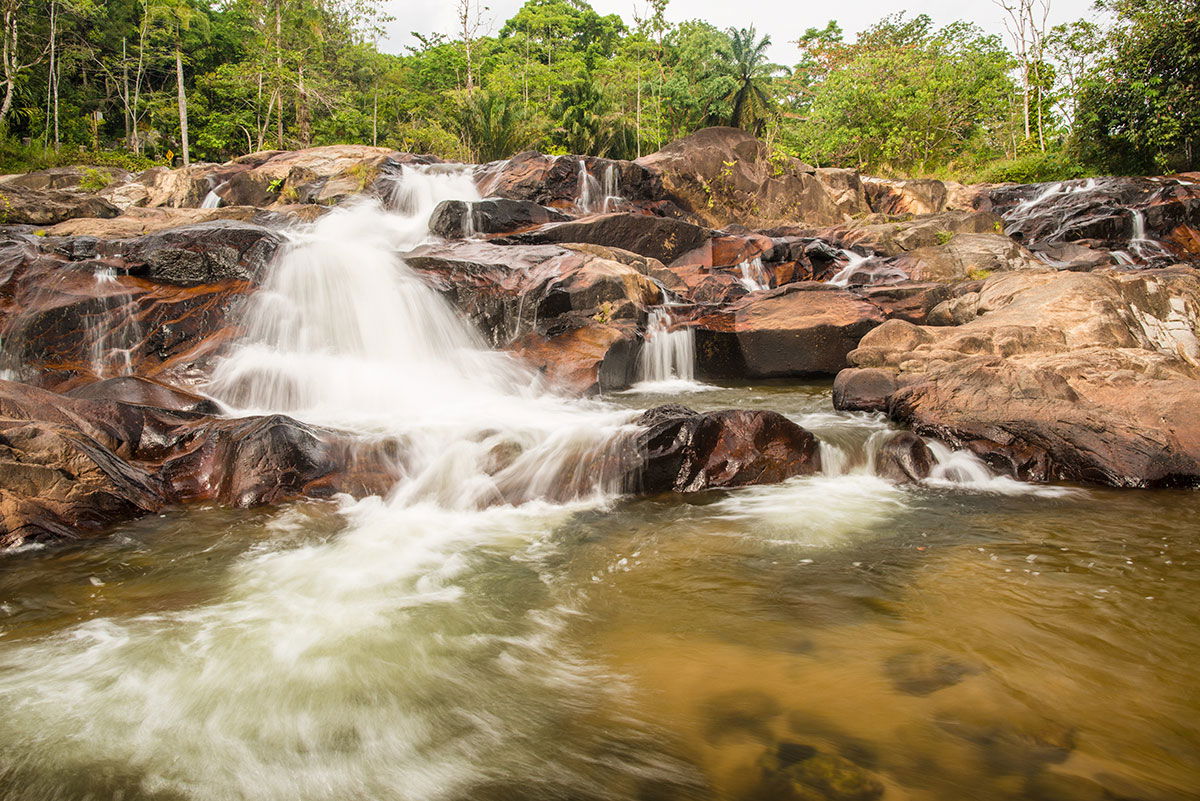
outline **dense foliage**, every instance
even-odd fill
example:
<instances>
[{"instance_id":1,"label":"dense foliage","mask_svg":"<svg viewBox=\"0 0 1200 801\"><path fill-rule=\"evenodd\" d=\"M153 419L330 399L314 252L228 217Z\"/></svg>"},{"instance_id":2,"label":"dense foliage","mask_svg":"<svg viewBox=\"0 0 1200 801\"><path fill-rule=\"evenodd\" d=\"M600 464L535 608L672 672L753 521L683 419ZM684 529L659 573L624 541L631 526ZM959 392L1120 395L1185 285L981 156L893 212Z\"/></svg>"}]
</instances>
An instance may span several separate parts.
<instances>
[{"instance_id":1,"label":"dense foliage","mask_svg":"<svg viewBox=\"0 0 1200 801\"><path fill-rule=\"evenodd\" d=\"M0 94L0 171L80 161L137 165L181 159L223 160L256 150L336 143L368 143L468 160L495 160L526 148L633 158L706 125L727 124L753 130L779 150L820 165L849 166L877 172L1047 179L1083 174L1086 170L1143 172L1196 167L1200 118L1200 0L1103 0L1115 14L1112 32L1084 20L1039 33L1033 45L1015 46L962 21L937 28L927 16L892 15L848 39L836 23L795 33L802 57L790 67L769 63L770 38L752 27L722 31L703 21L667 22L665 0L651 0L646 14L630 21L598 13L583 0L528 0L513 17L489 32L477 0L456 0L461 26L451 34L423 36L403 54L386 54L373 44L385 19L381 0L0 0L4 40Z\"/></svg>"}]
</instances>

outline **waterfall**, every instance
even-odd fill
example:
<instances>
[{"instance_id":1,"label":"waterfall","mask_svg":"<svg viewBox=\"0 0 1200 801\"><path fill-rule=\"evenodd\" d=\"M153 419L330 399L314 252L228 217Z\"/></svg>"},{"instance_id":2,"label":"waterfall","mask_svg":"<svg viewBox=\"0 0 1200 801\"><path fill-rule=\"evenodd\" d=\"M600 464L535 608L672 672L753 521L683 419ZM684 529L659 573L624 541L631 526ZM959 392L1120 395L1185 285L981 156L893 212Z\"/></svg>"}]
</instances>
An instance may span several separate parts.
<instances>
[{"instance_id":1,"label":"waterfall","mask_svg":"<svg viewBox=\"0 0 1200 801\"><path fill-rule=\"evenodd\" d=\"M603 175L603 196L602 212L607 213L618 208L623 200L620 194L620 175L615 163L611 163L605 167Z\"/></svg>"},{"instance_id":2,"label":"waterfall","mask_svg":"<svg viewBox=\"0 0 1200 801\"><path fill-rule=\"evenodd\" d=\"M402 506L427 500L447 508L472 509L492 504L615 494L622 474L617 453L627 412L595 409L554 395L509 354L488 349L479 333L398 256L428 238L428 218L441 200L477 200L474 184L464 171L405 168L391 197L400 212L389 212L372 202L336 209L308 227L294 232L254 297L244 340L215 371L208 391L232 407L246 413L284 412L311 422L400 437L407 443L403 478L392 501Z\"/></svg>"},{"instance_id":3,"label":"waterfall","mask_svg":"<svg viewBox=\"0 0 1200 801\"><path fill-rule=\"evenodd\" d=\"M99 378L133 375L132 351L144 338L142 326L136 315L136 305L131 294L120 290L115 271L111 268L101 268L94 273L100 310L85 316L91 372Z\"/></svg>"},{"instance_id":4,"label":"waterfall","mask_svg":"<svg viewBox=\"0 0 1200 801\"><path fill-rule=\"evenodd\" d=\"M223 203L223 199L220 195L219 192L229 185L229 181L225 181L207 193L201 204L200 208L205 209L212 209L219 208Z\"/></svg>"},{"instance_id":5,"label":"waterfall","mask_svg":"<svg viewBox=\"0 0 1200 801\"><path fill-rule=\"evenodd\" d=\"M605 199L602 195L602 189L597 179L588 172L584 161L581 157L577 160L578 168L578 175L577 206L583 214L591 214L604 210Z\"/></svg>"},{"instance_id":6,"label":"waterfall","mask_svg":"<svg viewBox=\"0 0 1200 801\"><path fill-rule=\"evenodd\" d=\"M1171 258L1172 254L1158 241L1148 237L1147 233L1145 213L1139 209L1130 209L1131 221L1131 232L1129 248L1135 255L1145 261L1162 258ZM1114 251L1114 256L1119 264L1123 263Z\"/></svg>"},{"instance_id":7,"label":"waterfall","mask_svg":"<svg viewBox=\"0 0 1200 801\"><path fill-rule=\"evenodd\" d=\"M695 381L695 331L690 327L681 327L671 330L671 318L668 304L652 309L649 314L643 346L639 354L637 364L638 382L626 392L638 394L664 394L703 391L714 388Z\"/></svg>"},{"instance_id":8,"label":"waterfall","mask_svg":"<svg viewBox=\"0 0 1200 801\"><path fill-rule=\"evenodd\" d=\"M841 287L847 287L855 272L869 261L871 257L858 254L850 250L842 249L841 253L847 260L847 265L827 281L828 284Z\"/></svg>"},{"instance_id":9,"label":"waterfall","mask_svg":"<svg viewBox=\"0 0 1200 801\"><path fill-rule=\"evenodd\" d=\"M770 278L762 263L761 257L756 257L742 262L737 266L740 274L739 282L750 292L770 290Z\"/></svg>"}]
</instances>

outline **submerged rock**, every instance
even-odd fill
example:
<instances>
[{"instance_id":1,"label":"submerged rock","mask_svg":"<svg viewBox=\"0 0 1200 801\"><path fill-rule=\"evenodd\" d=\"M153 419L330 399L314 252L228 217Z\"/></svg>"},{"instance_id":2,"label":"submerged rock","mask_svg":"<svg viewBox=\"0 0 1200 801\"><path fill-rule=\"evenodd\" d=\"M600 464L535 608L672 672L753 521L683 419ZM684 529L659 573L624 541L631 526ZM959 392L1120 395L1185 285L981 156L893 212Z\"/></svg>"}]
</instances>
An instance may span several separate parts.
<instances>
[{"instance_id":1,"label":"submerged rock","mask_svg":"<svg viewBox=\"0 0 1200 801\"><path fill-rule=\"evenodd\" d=\"M732 410L697 413L683 406L671 405L649 410L635 421L647 429L638 437L637 446L645 456L644 463L631 483L640 491L651 494L671 491L688 492L773 483L818 472L821 466L818 442L812 434L778 413L768 411Z\"/></svg>"}]
</instances>

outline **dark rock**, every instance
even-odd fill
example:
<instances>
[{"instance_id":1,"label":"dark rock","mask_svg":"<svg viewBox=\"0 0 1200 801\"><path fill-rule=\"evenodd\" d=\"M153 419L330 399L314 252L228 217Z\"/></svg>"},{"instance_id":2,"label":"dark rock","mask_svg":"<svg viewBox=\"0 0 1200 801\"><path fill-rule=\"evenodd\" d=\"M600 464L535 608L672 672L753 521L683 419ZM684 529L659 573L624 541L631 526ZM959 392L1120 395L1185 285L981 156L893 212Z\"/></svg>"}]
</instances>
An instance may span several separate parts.
<instances>
[{"instance_id":1,"label":"dark rock","mask_svg":"<svg viewBox=\"0 0 1200 801\"><path fill-rule=\"evenodd\" d=\"M630 482L640 491L651 494L672 491L689 492L778 482L797 476L814 474L820 470L819 447L814 435L777 413L766 411L728 410L698 414L685 408L671 407L672 411L650 410L638 421L647 428L638 438L638 449L645 456L641 468Z\"/></svg>"},{"instance_id":2,"label":"dark rock","mask_svg":"<svg viewBox=\"0 0 1200 801\"><path fill-rule=\"evenodd\" d=\"M769 726L771 721L782 713L782 708L778 701L765 693L753 690L730 691L708 698L702 703L701 710L705 723L706 739L711 743L718 743L729 737L749 737L762 741L769 741L772 737Z\"/></svg>"},{"instance_id":3,"label":"dark rock","mask_svg":"<svg viewBox=\"0 0 1200 801\"><path fill-rule=\"evenodd\" d=\"M209 222L165 230L135 239L108 243L104 252L120 254L131 273L145 276L157 282L182 286L194 286L228 280L252 280L259 276L282 242L280 235L266 228L252 223L229 220L216 220Z\"/></svg>"},{"instance_id":4,"label":"dark rock","mask_svg":"<svg viewBox=\"0 0 1200 801\"><path fill-rule=\"evenodd\" d=\"M550 223L532 231L515 235L498 241L525 244L589 243L602 246L617 247L658 260L668 265L690 252L708 245L710 234L708 230L679 220L627 213L619 213L590 217L583 220L560 223Z\"/></svg>"},{"instance_id":5,"label":"dark rock","mask_svg":"<svg viewBox=\"0 0 1200 801\"><path fill-rule=\"evenodd\" d=\"M902 483L909 483L921 481L929 476L934 465L933 455L925 441L920 437L910 432L901 432L892 437L881 447L876 460L876 474L883 478ZM925 694L917 691L913 694Z\"/></svg>"},{"instance_id":6,"label":"dark rock","mask_svg":"<svg viewBox=\"0 0 1200 801\"><path fill-rule=\"evenodd\" d=\"M978 671L946 654L940 654L918 651L905 651L888 658L884 664L884 670L892 684L898 691L917 696L925 696L944 688L958 684L967 676Z\"/></svg>"},{"instance_id":7,"label":"dark rock","mask_svg":"<svg viewBox=\"0 0 1200 801\"><path fill-rule=\"evenodd\" d=\"M571 219L564 213L529 201L515 200L501 198L475 202L455 201L443 201L433 212L429 225L431 232L449 239L463 238L470 234L488 235L515 232L552 222L561 222Z\"/></svg>"},{"instance_id":8,"label":"dark rock","mask_svg":"<svg viewBox=\"0 0 1200 801\"><path fill-rule=\"evenodd\" d=\"M121 376L80 386L66 393L70 397L97 400L109 400L161 409L211 415L221 413L221 407L212 399L181 390L163 383L139 376Z\"/></svg>"}]
</instances>

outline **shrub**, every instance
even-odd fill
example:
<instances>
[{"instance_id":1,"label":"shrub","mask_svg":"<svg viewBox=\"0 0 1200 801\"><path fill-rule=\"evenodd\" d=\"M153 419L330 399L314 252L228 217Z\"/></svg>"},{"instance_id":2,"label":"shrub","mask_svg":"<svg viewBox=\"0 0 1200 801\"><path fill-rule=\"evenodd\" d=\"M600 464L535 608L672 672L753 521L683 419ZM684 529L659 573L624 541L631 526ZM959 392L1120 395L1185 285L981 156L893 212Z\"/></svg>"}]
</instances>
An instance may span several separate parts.
<instances>
[{"instance_id":1,"label":"shrub","mask_svg":"<svg viewBox=\"0 0 1200 801\"><path fill-rule=\"evenodd\" d=\"M1086 177L1089 171L1064 153L1056 152L1030 154L1007 160L997 161L982 167L970 179L970 183L1039 183L1060 181Z\"/></svg>"},{"instance_id":2,"label":"shrub","mask_svg":"<svg viewBox=\"0 0 1200 801\"><path fill-rule=\"evenodd\" d=\"M107 172L93 168L85 168L80 179L79 188L84 191L95 192L104 189L112 183L113 179L112 175Z\"/></svg>"}]
</instances>

